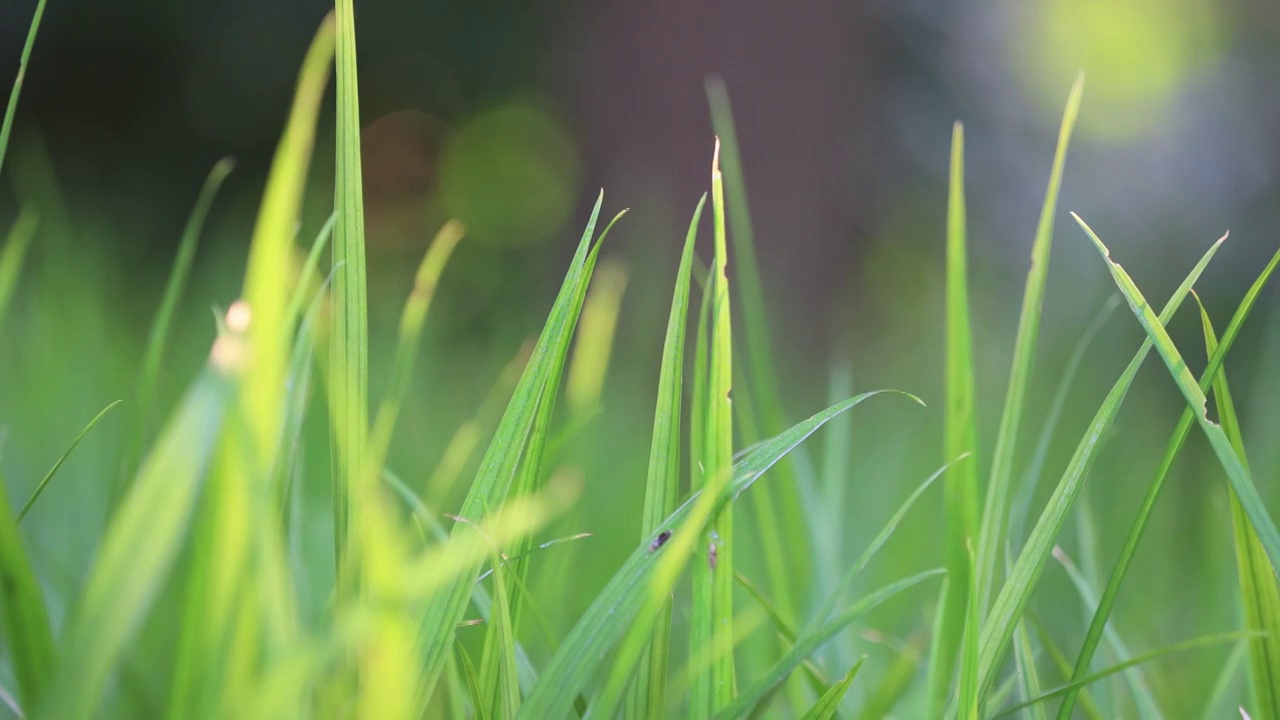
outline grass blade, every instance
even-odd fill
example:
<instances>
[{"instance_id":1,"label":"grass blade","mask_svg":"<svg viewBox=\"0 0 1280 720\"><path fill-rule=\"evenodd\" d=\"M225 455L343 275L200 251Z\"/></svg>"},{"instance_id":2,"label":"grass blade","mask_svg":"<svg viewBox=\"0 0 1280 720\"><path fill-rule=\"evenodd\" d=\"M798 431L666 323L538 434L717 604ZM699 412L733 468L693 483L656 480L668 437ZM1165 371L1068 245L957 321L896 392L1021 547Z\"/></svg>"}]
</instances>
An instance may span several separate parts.
<instances>
[{"instance_id":1,"label":"grass blade","mask_svg":"<svg viewBox=\"0 0 1280 720\"><path fill-rule=\"evenodd\" d=\"M657 613L665 602L707 522L718 508L740 495L780 459L829 420L883 391L859 395L813 416L765 443L735 466L732 480L712 493L702 491L685 502L663 522L657 531L638 546L597 596L562 643L522 707L520 717L534 719L566 716L577 694L595 674L599 659L627 634L614 662L628 671L635 664L650 635ZM672 533L664 544L651 550L654 541L664 532Z\"/></svg>"},{"instance_id":2,"label":"grass blade","mask_svg":"<svg viewBox=\"0 0 1280 720\"><path fill-rule=\"evenodd\" d=\"M17 684L21 706L29 710L37 706L54 670L55 650L49 617L35 572L17 529L9 504L6 484L0 476L0 602L0 613L10 661Z\"/></svg>"},{"instance_id":3,"label":"grass blade","mask_svg":"<svg viewBox=\"0 0 1280 720\"><path fill-rule=\"evenodd\" d=\"M1071 89L1064 112L1047 190L1032 248L1032 264L1027 280L1019 322L1005 403L996 439L976 553L977 567L974 581L979 584L980 616L986 616L989 599L996 585L999 554L1004 547L1011 493L1011 483L1017 440L1021 434L1021 418L1031 377L1047 275L1057 203L1069 140L1078 114L1083 87L1083 76L1079 76Z\"/></svg>"},{"instance_id":4,"label":"grass blade","mask_svg":"<svg viewBox=\"0 0 1280 720\"><path fill-rule=\"evenodd\" d=\"M26 37L20 58L18 72L13 84L3 120L0 124L0 169L2 169L16 111L30 57L45 8L46 0L38 0Z\"/></svg>"},{"instance_id":5,"label":"grass blade","mask_svg":"<svg viewBox=\"0 0 1280 720\"><path fill-rule=\"evenodd\" d=\"M1204 704L1204 710L1201 716L1203 720L1213 720L1217 718L1226 717L1230 712L1229 708L1224 714L1224 707L1229 707L1227 698L1230 693L1238 672L1248 656L1249 642L1240 642L1233 649L1221 669Z\"/></svg>"},{"instance_id":6,"label":"grass blade","mask_svg":"<svg viewBox=\"0 0 1280 720\"><path fill-rule=\"evenodd\" d=\"M1144 342L1104 399L1073 454L1043 512L1031 532L1010 573L993 604L982 629L979 654L979 696L991 687L1014 629L1049 558L1056 539L1096 457L1098 441L1110 428L1138 370L1152 348L1150 340ZM1168 322L1180 305L1225 238L1213 244L1176 290L1161 312L1160 322Z\"/></svg>"},{"instance_id":7,"label":"grass blade","mask_svg":"<svg viewBox=\"0 0 1280 720\"><path fill-rule=\"evenodd\" d=\"M86 425L37 485L30 497L19 512L14 523L20 524L54 476L82 440L96 425L106 415L122 401L116 400L107 405Z\"/></svg>"},{"instance_id":8,"label":"grass blade","mask_svg":"<svg viewBox=\"0 0 1280 720\"><path fill-rule=\"evenodd\" d=\"M596 280L584 305L577 338L569 368L565 392L566 403L573 414L580 417L590 415L599 404L613 347L617 320L628 279L627 270L621 262L606 260L596 274Z\"/></svg>"},{"instance_id":9,"label":"grass blade","mask_svg":"<svg viewBox=\"0 0 1280 720\"><path fill-rule=\"evenodd\" d=\"M1193 421L1193 411L1189 406L1184 411L1166 447L1166 451L1133 523L1099 602L1076 663L1072 678L1078 680L1086 675L1114 603L1167 475L1190 431ZM1280 262L1280 251L1277 251L1251 286L1238 306L1216 350L1210 357L1200 381L1200 388L1207 390L1255 303L1264 285ZM1074 694L1069 692L1064 699L1059 717L1064 719L1069 717Z\"/></svg>"},{"instance_id":10,"label":"grass blade","mask_svg":"<svg viewBox=\"0 0 1280 720\"><path fill-rule=\"evenodd\" d=\"M7 313L8 306L14 294L26 253L34 236L38 223L38 213L27 206L23 206L0 252L0 327Z\"/></svg>"},{"instance_id":11,"label":"grass blade","mask_svg":"<svg viewBox=\"0 0 1280 720\"><path fill-rule=\"evenodd\" d=\"M1273 566L1280 557L1280 532L1267 511L1247 468L1243 464L1222 427L1209 420L1206 413L1207 399L1166 332L1125 270L1112 260L1107 249L1087 225L1076 217L1106 263L1118 286L1125 295L1135 315L1156 347L1211 445L1230 482L1247 517Z\"/></svg>"},{"instance_id":12,"label":"grass blade","mask_svg":"<svg viewBox=\"0 0 1280 720\"><path fill-rule=\"evenodd\" d=\"M802 716L801 720L829 720L835 716L849 688L865 661L865 656L857 660L840 682L833 686Z\"/></svg>"},{"instance_id":13,"label":"grass blade","mask_svg":"<svg viewBox=\"0 0 1280 720\"><path fill-rule=\"evenodd\" d=\"M690 626L690 657L712 657L708 670L696 676L689 695L689 716L696 719L710 717L732 701L734 692L733 621L733 504L727 504L712 517L708 535L697 546L706 548L706 562L695 562L692 573L693 596ZM719 144L717 140L712 165L712 202L715 248L713 271L705 426L701 447L691 451L701 454L704 471L704 488L714 488L724 483L732 471L733 441L731 393L732 383L732 347L723 180L719 165Z\"/></svg>"},{"instance_id":14,"label":"grass blade","mask_svg":"<svg viewBox=\"0 0 1280 720\"><path fill-rule=\"evenodd\" d=\"M994 718L1006 717L1032 705L1065 695L1069 691L1078 690L1093 683L1149 661L1168 655L1213 644L1228 642L1255 635L1249 632L1232 632L1201 637L1179 643L1142 654L1042 694L1038 697L1005 709L993 716Z\"/></svg>"},{"instance_id":15,"label":"grass blade","mask_svg":"<svg viewBox=\"0 0 1280 720\"><path fill-rule=\"evenodd\" d=\"M1254 698L1255 717L1263 718L1280 718L1280 589L1277 585L1276 573L1257 536L1249 524L1243 507L1235 492L1231 491L1229 495L1241 599L1244 606L1245 628L1262 634L1250 644L1250 668ZM1243 467L1248 471L1248 463L1238 418L1228 385L1225 368L1219 368L1213 382L1214 397L1219 421ZM1205 307L1200 303L1200 309L1207 354L1212 358L1218 346L1218 340Z\"/></svg>"},{"instance_id":16,"label":"grass blade","mask_svg":"<svg viewBox=\"0 0 1280 720\"><path fill-rule=\"evenodd\" d=\"M820 626L801 634L790 651L770 667L763 677L753 683L715 716L716 720L730 720L743 717L762 698L787 679L792 671L807 657L823 644L867 612L900 593L931 577L942 575L945 571L941 569L934 569L917 574L883 587L838 613L834 618Z\"/></svg>"},{"instance_id":17,"label":"grass blade","mask_svg":"<svg viewBox=\"0 0 1280 720\"><path fill-rule=\"evenodd\" d=\"M652 434L642 521L642 539L652 537L663 520L675 510L679 492L682 383L693 257L698 225L706 199L705 193L696 205L687 233L676 280L663 348ZM667 602L660 611L648 646L643 651L627 701L625 716L630 718L658 720L664 712L672 608Z\"/></svg>"},{"instance_id":18,"label":"grass blade","mask_svg":"<svg viewBox=\"0 0 1280 720\"><path fill-rule=\"evenodd\" d=\"M964 126L958 122L953 126L946 239L947 252L946 279L946 376L947 401L945 420L944 457L955 458L977 450L976 406L967 283L966 206L964 183ZM965 548L978 534L979 491L977 481L977 462L975 458L949 469L945 483L946 546L948 578L944 607L934 641L939 647L930 654L934 661L929 670L928 687L929 711L935 714L948 693L962 639L969 592L971 563Z\"/></svg>"}]
</instances>

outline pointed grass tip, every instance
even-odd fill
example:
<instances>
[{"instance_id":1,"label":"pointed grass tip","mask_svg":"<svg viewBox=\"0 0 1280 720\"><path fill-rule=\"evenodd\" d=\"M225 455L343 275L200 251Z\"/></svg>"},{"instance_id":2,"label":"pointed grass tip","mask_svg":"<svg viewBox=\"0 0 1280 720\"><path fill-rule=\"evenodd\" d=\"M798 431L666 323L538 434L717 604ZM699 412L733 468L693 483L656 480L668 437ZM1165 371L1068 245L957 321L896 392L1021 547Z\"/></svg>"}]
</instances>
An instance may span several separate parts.
<instances>
[{"instance_id":1,"label":"pointed grass tip","mask_svg":"<svg viewBox=\"0 0 1280 720\"><path fill-rule=\"evenodd\" d=\"M720 162L720 140L719 135L715 136L714 145L712 165L712 175L714 179L721 175Z\"/></svg>"}]
</instances>

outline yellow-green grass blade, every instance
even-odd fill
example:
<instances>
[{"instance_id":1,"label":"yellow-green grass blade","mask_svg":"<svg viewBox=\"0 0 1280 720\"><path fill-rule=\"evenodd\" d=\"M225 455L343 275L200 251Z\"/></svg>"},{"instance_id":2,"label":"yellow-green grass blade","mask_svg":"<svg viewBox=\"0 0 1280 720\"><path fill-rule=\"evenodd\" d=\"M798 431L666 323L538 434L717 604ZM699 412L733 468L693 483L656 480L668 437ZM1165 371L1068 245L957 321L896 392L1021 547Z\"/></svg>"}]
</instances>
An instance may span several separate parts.
<instances>
[{"instance_id":1,"label":"yellow-green grass blade","mask_svg":"<svg viewBox=\"0 0 1280 720\"><path fill-rule=\"evenodd\" d=\"M1035 627L1040 646L1059 672L1060 677L1069 677L1071 672L1071 664L1065 654L1049 632L1037 618L1031 616L1023 620ZM1079 696L1081 709L1088 720L1105 720L1106 716L1100 710L1089 689L1085 688L1080 690ZM998 699L993 698L988 704L992 707L1000 707L1004 705L1007 698Z\"/></svg>"},{"instance_id":2,"label":"yellow-green grass blade","mask_svg":"<svg viewBox=\"0 0 1280 720\"><path fill-rule=\"evenodd\" d=\"M663 520L675 510L679 495L682 390L692 267L697 230L706 199L705 193L697 203L688 230L677 274L663 348L648 465L644 506L642 512L642 539L651 537ZM667 602L659 612L650 642L639 661L627 700L625 715L630 718L658 720L664 715L672 607Z\"/></svg>"},{"instance_id":3,"label":"yellow-green grass blade","mask_svg":"<svg viewBox=\"0 0 1280 720\"><path fill-rule=\"evenodd\" d=\"M809 710L802 716L801 720L830 720L835 716L848 690L866 660L864 655L856 661L841 681L827 690Z\"/></svg>"},{"instance_id":4,"label":"yellow-green grass blade","mask_svg":"<svg viewBox=\"0 0 1280 720\"><path fill-rule=\"evenodd\" d=\"M966 205L964 183L964 127L958 121L953 127L946 234L946 407L944 437L944 457L951 458L977 451L976 408L967 277ZM947 593L934 641L939 646L931 655L934 661L929 670L928 698L934 711L946 700L964 630L965 609L968 603L970 564L965 543L977 537L979 504L976 457L950 468L945 481L946 554L948 574Z\"/></svg>"},{"instance_id":5,"label":"yellow-green grass blade","mask_svg":"<svg viewBox=\"0 0 1280 720\"><path fill-rule=\"evenodd\" d=\"M1259 718L1280 718L1280 589L1277 585L1276 573L1248 519L1238 497L1232 490L1229 498L1242 606L1244 610L1245 628L1262 634L1250 644L1250 669L1254 701L1253 716ZM1248 471L1248 463L1239 422L1224 368L1219 368L1213 382L1213 392L1219 421L1242 465ZM1200 303L1200 309L1207 354L1211 357L1217 349L1218 339L1205 307Z\"/></svg>"},{"instance_id":6,"label":"yellow-green grass blade","mask_svg":"<svg viewBox=\"0 0 1280 720\"><path fill-rule=\"evenodd\" d=\"M857 396L813 416L767 442L735 465L731 481L700 492L685 502L633 551L572 629L546 667L522 707L520 718L563 717L570 710L574 697L588 684L598 670L598 660L626 636L614 662L628 672L649 640L659 610L665 605L677 580L714 512L740 495L783 456L834 417L884 390ZM655 547L655 543L664 532L671 532L666 541ZM696 561L705 561L705 555L700 555Z\"/></svg>"},{"instance_id":7,"label":"yellow-green grass blade","mask_svg":"<svg viewBox=\"0 0 1280 720\"><path fill-rule=\"evenodd\" d=\"M1045 198L1032 247L1031 264L1024 294L1005 401L996 438L976 549L977 568L974 580L979 585L980 617L986 617L990 597L997 586L998 557L1005 545L1009 507L1013 490L1011 483L1027 390L1030 384L1049 264L1057 203L1068 146L1079 110L1084 76L1079 76L1073 85L1065 108Z\"/></svg>"},{"instance_id":8,"label":"yellow-green grass blade","mask_svg":"<svg viewBox=\"0 0 1280 720\"><path fill-rule=\"evenodd\" d=\"M38 0L26 37L20 58L18 72L13 84L3 120L0 124L0 169L2 169L16 111L30 57L45 8L46 0Z\"/></svg>"},{"instance_id":9,"label":"yellow-green grass blade","mask_svg":"<svg viewBox=\"0 0 1280 720\"><path fill-rule=\"evenodd\" d=\"M585 303L571 361L569 367L565 398L569 410L576 416L590 415L599 404L612 351L617 321L628 279L627 267L619 261L607 259L595 274L595 281Z\"/></svg>"},{"instance_id":10,"label":"yellow-green grass blade","mask_svg":"<svg viewBox=\"0 0 1280 720\"><path fill-rule=\"evenodd\" d=\"M336 214L331 214L321 228L312 242L299 274L297 283L290 301L286 317L295 320L303 316L303 305L307 303L310 296L313 300L318 290L315 282L323 252L331 239L336 221Z\"/></svg>"},{"instance_id":11,"label":"yellow-green grass blade","mask_svg":"<svg viewBox=\"0 0 1280 720\"><path fill-rule=\"evenodd\" d=\"M711 76L706 83L713 128L718 139L723 170L723 182L728 201L726 212L733 243L734 278L741 307L746 354L739 354L736 372L746 379L735 392L739 414L750 414L756 418L758 427L753 432L746 422L741 427L743 440L749 443L780 434L789 426L780 400L779 377L773 355L761 278L755 253L755 244L744 171L729 96L723 80ZM800 464L795 459L804 455L803 447L797 456L786 460L777 467L778 481L760 489L752 498L751 504L770 591L783 615L794 622L799 601L795 591L809 575L809 558L816 528L807 522L800 494ZM801 696L792 696L793 710L798 713L804 709Z\"/></svg>"},{"instance_id":12,"label":"yellow-green grass blade","mask_svg":"<svg viewBox=\"0 0 1280 720\"><path fill-rule=\"evenodd\" d=\"M1007 717L1035 704L1044 702L1064 695L1070 691L1077 691L1093 683L1149 661L1172 654L1220 643L1232 642L1246 637L1255 637L1256 633L1245 631L1209 635L1182 642L1139 655L1044 693L1038 697L1002 710L995 714L994 718Z\"/></svg>"},{"instance_id":13,"label":"yellow-green grass blade","mask_svg":"<svg viewBox=\"0 0 1280 720\"><path fill-rule=\"evenodd\" d=\"M808 656L867 612L906 590L932 577L942 575L946 570L934 569L917 574L890 584L855 602L818 627L802 633L793 647L767 670L765 674L745 689L727 706L717 713L716 720L731 720L744 717L759 700L786 680L794 669Z\"/></svg>"},{"instance_id":14,"label":"yellow-green grass blade","mask_svg":"<svg viewBox=\"0 0 1280 720\"><path fill-rule=\"evenodd\" d=\"M35 234L39 218L38 213L29 206L24 205L8 234L3 247L0 251L0 328L7 313L9 303L14 295L26 253Z\"/></svg>"},{"instance_id":15,"label":"yellow-green grass blade","mask_svg":"<svg viewBox=\"0 0 1280 720\"><path fill-rule=\"evenodd\" d=\"M501 506L506 499L516 477L546 386L553 374L557 376L563 367L568 340L576 323L580 297L590 279L590 269L585 262L603 198L602 192L595 205L564 282L533 352L477 471L476 477L459 512L463 517L477 517L488 508ZM453 644L456 626L464 612L470 592L470 581L454 581L430 602L423 617L424 646L423 675L425 692L429 693ZM472 529L462 524L456 524L451 534L452 541L475 534ZM474 577L483 561L479 557L466 575Z\"/></svg>"},{"instance_id":16,"label":"yellow-green grass blade","mask_svg":"<svg viewBox=\"0 0 1280 720\"><path fill-rule=\"evenodd\" d=\"M958 716L964 720L978 720L981 710L981 691L979 685L979 659L980 645L979 630L982 622L980 588L979 584L971 582L969 595L967 599L965 623L961 646L961 654L959 688L959 711ZM971 574L975 570L977 561L972 541L965 543Z\"/></svg>"},{"instance_id":17,"label":"yellow-green grass blade","mask_svg":"<svg viewBox=\"0 0 1280 720\"><path fill-rule=\"evenodd\" d=\"M475 717L479 720L485 720L489 717L487 703L484 702L483 695L480 689L480 681L473 662L465 648L460 642L456 646L461 663Z\"/></svg>"},{"instance_id":18,"label":"yellow-green grass blade","mask_svg":"<svg viewBox=\"0 0 1280 720\"><path fill-rule=\"evenodd\" d=\"M1141 718L1158 718L1163 716L1158 703L1152 693L1140 668L1135 667L1127 670L1124 674ZM1060 548L1054 548L1054 557L1063 567L1080 596L1086 608L1097 608L1099 602L1097 594L1083 573ZM1117 661L1123 662L1133 656L1126 644L1112 625L1108 623L1105 627L1104 634Z\"/></svg>"},{"instance_id":19,"label":"yellow-green grass blade","mask_svg":"<svg viewBox=\"0 0 1280 720\"><path fill-rule=\"evenodd\" d=\"M494 601L489 618L489 623L493 631L486 636L484 651L485 655L496 654L496 659L492 661L482 661L482 668L492 666L498 676L488 681L481 675L480 686L482 690L492 685L497 691L495 695L482 695L481 700L487 702L489 709L488 716L505 720L513 718L519 706L520 698L516 666L514 629L510 609L505 565L495 551L491 555L490 561L494 578Z\"/></svg>"},{"instance_id":20,"label":"yellow-green grass blade","mask_svg":"<svg viewBox=\"0 0 1280 720\"><path fill-rule=\"evenodd\" d=\"M1110 428L1142 363L1153 347L1148 339L1141 346L1102 402L1078 444L1048 502L1030 533L1009 575L992 605L982 629L979 648L978 691L980 699L992 685L1016 625L1049 558L1056 539L1096 457L1099 441ZM1167 322L1177 310L1221 244L1220 240L1213 244L1176 290L1161 312L1160 321Z\"/></svg>"},{"instance_id":21,"label":"yellow-green grass blade","mask_svg":"<svg viewBox=\"0 0 1280 720\"><path fill-rule=\"evenodd\" d=\"M363 192L361 168L359 98L353 0L336 0L335 10L338 29L335 49L337 102L335 188L334 211L336 215L332 259L335 274L330 339L330 412L335 440L332 456L332 469L335 557L341 575L342 554L346 551L352 501L351 488L358 481L365 455L364 446L368 431L368 318L365 255Z\"/></svg>"},{"instance_id":22,"label":"yellow-green grass blade","mask_svg":"<svg viewBox=\"0 0 1280 720\"><path fill-rule=\"evenodd\" d=\"M1095 650L1102 637L1103 630L1162 487L1193 424L1193 411L1189 406L1184 411L1166 446L1166 451L1145 496L1105 587L1078 656L1072 679L1081 679L1089 670ZM1256 279L1240 302L1216 350L1210 357L1200 381L1200 389L1207 390L1250 313L1266 282L1280 262L1280 251L1277 251ZM1068 692L1064 699L1059 717L1064 719L1069 717L1074 695Z\"/></svg>"},{"instance_id":23,"label":"yellow-green grass blade","mask_svg":"<svg viewBox=\"0 0 1280 720\"><path fill-rule=\"evenodd\" d=\"M693 593L690 624L690 657L712 657L708 669L695 677L688 699L689 716L695 720L710 717L732 701L735 687L733 645L733 504L727 504L714 515L706 533L696 544L695 555L703 556L694 562L691 577ZM723 180L719 164L719 144L717 140L712 163L712 203L715 253L713 262L704 429L701 447L691 450L702 457L704 489L722 485L732 472L733 440L731 392L733 375L726 227Z\"/></svg>"},{"instance_id":24,"label":"yellow-green grass blade","mask_svg":"<svg viewBox=\"0 0 1280 720\"><path fill-rule=\"evenodd\" d=\"M760 607L773 624L778 635L788 646L792 645L796 642L797 632L795 628L781 616L774 603L767 598L759 588L740 573L735 573L735 579L737 583ZM830 686L821 669L811 658L806 658L803 665L810 684L819 694L824 693Z\"/></svg>"},{"instance_id":25,"label":"yellow-green grass blade","mask_svg":"<svg viewBox=\"0 0 1280 720\"><path fill-rule=\"evenodd\" d=\"M81 441L113 408L123 401L117 400L110 403L99 412L81 431L37 485L31 495L17 515L15 522L20 523L31 509L52 479Z\"/></svg>"},{"instance_id":26,"label":"yellow-green grass blade","mask_svg":"<svg viewBox=\"0 0 1280 720\"><path fill-rule=\"evenodd\" d=\"M20 536L9 505L6 483L0 476L0 603L0 611L9 659L17 684L18 700L28 711L37 706L54 670L55 652L53 636L47 611L38 580Z\"/></svg>"},{"instance_id":27,"label":"yellow-green grass blade","mask_svg":"<svg viewBox=\"0 0 1280 720\"><path fill-rule=\"evenodd\" d=\"M88 718L94 714L108 676L142 622L184 542L203 479L216 446L226 412L235 393L231 377L248 352L243 335L225 335L216 341L208 368L197 378L140 468L139 473L110 522L60 644L60 661L53 683L33 718Z\"/></svg>"},{"instance_id":28,"label":"yellow-green grass blade","mask_svg":"<svg viewBox=\"0 0 1280 720\"><path fill-rule=\"evenodd\" d=\"M214 165L207 176L181 236L178 249L169 275L159 308L149 330L140 371L135 418L135 435L124 477L131 477L136 459L141 452L144 438L149 431L149 425L162 362L174 314L188 282L200 235L206 219L221 186L234 167L234 162L229 158L223 158Z\"/></svg>"}]
</instances>

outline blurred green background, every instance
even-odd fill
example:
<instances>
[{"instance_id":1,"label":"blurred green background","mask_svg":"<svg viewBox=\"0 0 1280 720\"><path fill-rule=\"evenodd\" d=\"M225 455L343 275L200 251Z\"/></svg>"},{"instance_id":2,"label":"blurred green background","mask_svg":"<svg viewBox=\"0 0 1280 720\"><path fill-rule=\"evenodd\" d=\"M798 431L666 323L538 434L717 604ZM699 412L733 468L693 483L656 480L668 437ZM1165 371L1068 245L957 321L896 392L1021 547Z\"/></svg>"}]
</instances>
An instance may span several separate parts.
<instances>
[{"instance_id":1,"label":"blurred green background","mask_svg":"<svg viewBox=\"0 0 1280 720\"><path fill-rule=\"evenodd\" d=\"M545 552L540 564L573 568L573 590L543 607L554 629L566 629L636 542L662 333L683 226L708 181L712 139L703 80L722 75L733 100L787 412L795 421L826 404L832 382L855 390L902 387L930 402L928 411L888 402L858 410L849 425L822 432L808 448L815 463L829 446L848 447L853 463L838 506L822 505L835 541L797 564L840 566L857 554L910 489L942 462L943 232L950 123L966 123L972 293L984 448L994 438L1031 241L1063 103L1076 71L1088 75L1083 110L1067 166L1031 405L1019 458L1025 468L1071 349L1113 285L1065 211L1078 211L1103 237L1150 298L1163 300L1212 240L1230 227L1232 237L1198 288L1220 328L1278 239L1277 160L1280 156L1280 10L1259 0L1053 0L960 6L919 0L791 3L631 2L450 3L357 1L370 277L373 397L390 363L388 338L418 259L443 219L460 216L471 230L446 272L389 465L422 490L456 428L476 413L502 369L540 326L597 189L606 188L606 211L631 207L602 252L626 287L597 417L567 439L563 459L586 477L585 498L548 536L590 531L594 537ZM0 465L22 498L88 419L112 399L132 400L136 368L186 217L207 171L223 155L238 163L212 210L163 368L166 406L199 368L215 331L208 308L236 299L256 205L305 47L329 5L315 1L50 0L29 70L0 189L0 233L29 207L41 222L0 340ZM1193 434L1140 549L1114 618L1130 645L1145 649L1233 626L1236 610L1225 480L1199 434ZM87 437L23 528L55 609L77 589L103 526L106 491L122 463L133 421L122 408ZM1096 524L1096 563L1106 576L1182 404L1166 373L1151 359L1132 392L1086 491ZM1277 502L1280 308L1270 288L1228 362L1258 485ZM1143 337L1131 315L1115 312L1086 357L1051 442L1037 502L1048 492L1100 400ZM868 584L941 562L940 493L907 524L867 576ZM1058 567L1048 569L1032 609L1072 654L1089 615ZM332 113L324 119L300 238L310 239L332 209ZM316 567L326 567L327 452L323 416L309 426ZM1158 693L1191 701L1208 691L1197 667L1224 647L1159 660ZM0 2L0 92L12 78L35 0ZM930 601L922 593L875 614L873 624L889 637L907 637L926 624ZM1185 355L1203 361L1198 322L1186 311L1171 328ZM1069 554L1088 554L1077 526L1061 538ZM448 511L460 497L458 488L431 501ZM748 576L759 563L748 548L737 553Z\"/></svg>"}]
</instances>

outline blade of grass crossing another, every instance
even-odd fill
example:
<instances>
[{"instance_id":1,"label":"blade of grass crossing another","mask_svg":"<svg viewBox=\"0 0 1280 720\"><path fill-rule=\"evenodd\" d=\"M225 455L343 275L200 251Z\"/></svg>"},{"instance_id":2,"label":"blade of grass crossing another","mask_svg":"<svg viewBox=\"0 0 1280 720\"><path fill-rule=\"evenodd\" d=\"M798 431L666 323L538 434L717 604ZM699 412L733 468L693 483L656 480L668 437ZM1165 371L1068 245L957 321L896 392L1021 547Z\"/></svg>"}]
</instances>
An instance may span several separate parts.
<instances>
[{"instance_id":1,"label":"blade of grass crossing another","mask_svg":"<svg viewBox=\"0 0 1280 720\"><path fill-rule=\"evenodd\" d=\"M840 682L834 685L802 716L801 720L830 720L835 717L840 705L865 661L865 656L857 660Z\"/></svg>"},{"instance_id":2,"label":"blade of grass crossing another","mask_svg":"<svg viewBox=\"0 0 1280 720\"><path fill-rule=\"evenodd\" d=\"M1102 595L1078 657L1072 679L1079 680L1087 674L1107 620L1164 482L1194 422L1192 408L1188 407L1184 411L1166 447L1165 453L1137 514ZM1239 304L1215 351L1211 355L1200 380L1200 389L1207 390L1250 313L1266 282L1280 262L1280 250L1278 250L1255 280ZM1069 718L1075 695L1069 691L1064 698L1059 715L1063 720Z\"/></svg>"},{"instance_id":3,"label":"blade of grass crossing another","mask_svg":"<svg viewBox=\"0 0 1280 720\"><path fill-rule=\"evenodd\" d=\"M1033 242L1031 262L1018 327L1005 402L996 438L977 548L977 568L974 579L979 585L980 617L986 617L989 599L995 589L999 554L1003 548L1012 489L1010 485L1027 389L1030 384L1049 263L1057 204L1069 141L1079 110L1083 86L1083 76L1079 76L1071 89L1064 112L1045 198Z\"/></svg>"},{"instance_id":4,"label":"blade of grass crossing another","mask_svg":"<svg viewBox=\"0 0 1280 720\"><path fill-rule=\"evenodd\" d=\"M1104 399L1077 446L1044 510L1031 531L1009 575L992 605L982 629L979 653L979 697L983 696L992 685L1015 627L1049 558L1056 539L1096 457L1099 441L1110 428L1140 367L1152 348L1150 340L1144 342ZM1160 321L1167 322L1181 305L1190 290L1222 243L1222 239L1213 244L1176 290L1161 312Z\"/></svg>"},{"instance_id":5,"label":"blade of grass crossing another","mask_svg":"<svg viewBox=\"0 0 1280 720\"><path fill-rule=\"evenodd\" d=\"M698 225L706 200L705 193L697 203L688 230L677 274L663 348L647 474L645 499L642 515L642 540L652 536L665 518L675 510L679 494L682 385L693 257ZM644 650L627 698L625 715L630 718L659 720L665 712L665 694L672 612L669 603L661 609L649 644Z\"/></svg>"},{"instance_id":6,"label":"blade of grass crossing another","mask_svg":"<svg viewBox=\"0 0 1280 720\"><path fill-rule=\"evenodd\" d=\"M9 504L6 484L0 476L0 616L3 620L4 637L21 704L28 712L38 705L54 670L55 650L50 622L38 579L22 541Z\"/></svg>"},{"instance_id":7,"label":"blade of grass crossing another","mask_svg":"<svg viewBox=\"0 0 1280 720\"><path fill-rule=\"evenodd\" d=\"M946 407L944 441L944 458L953 458L976 451L976 406L967 284L966 207L964 184L964 126L958 122L953 127L946 234ZM951 467L945 478L946 554L949 580L939 627L934 640L940 646L931 654L936 664L929 667L928 698L932 712L945 701L963 636L972 564L966 549L977 536L979 504L977 477L977 462L975 458Z\"/></svg>"},{"instance_id":8,"label":"blade of grass crossing another","mask_svg":"<svg viewBox=\"0 0 1280 720\"><path fill-rule=\"evenodd\" d=\"M1242 504L1234 491L1229 489L1233 534L1238 571L1241 601L1244 609L1245 628L1262 634L1250 643L1250 674L1254 703L1254 716L1260 718L1280 718L1280 593L1276 573L1259 540L1249 523ZM1228 385L1225 368L1219 368L1213 382L1214 397L1219 421L1243 467L1249 469L1238 418ZM1199 304L1207 354L1212 358L1218 346L1218 339L1204 305Z\"/></svg>"}]
</instances>

